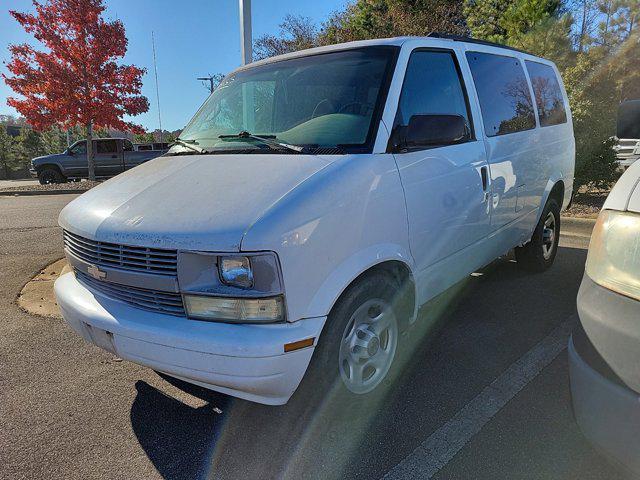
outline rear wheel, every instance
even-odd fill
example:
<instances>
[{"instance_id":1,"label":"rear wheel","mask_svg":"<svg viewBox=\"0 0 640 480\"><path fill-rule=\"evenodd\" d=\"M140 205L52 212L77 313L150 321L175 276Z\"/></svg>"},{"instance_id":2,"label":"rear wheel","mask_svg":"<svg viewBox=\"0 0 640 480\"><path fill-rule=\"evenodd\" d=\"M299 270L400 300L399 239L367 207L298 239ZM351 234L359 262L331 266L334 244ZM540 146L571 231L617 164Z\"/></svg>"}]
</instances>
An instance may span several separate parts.
<instances>
[{"instance_id":1,"label":"rear wheel","mask_svg":"<svg viewBox=\"0 0 640 480\"><path fill-rule=\"evenodd\" d=\"M525 246L515 248L515 254L518 264L529 271L537 272L541 272L550 267L553 263L557 252L560 233L560 209L556 199L549 199L546 204L540 219L530 241Z\"/></svg>"},{"instance_id":2,"label":"rear wheel","mask_svg":"<svg viewBox=\"0 0 640 480\"><path fill-rule=\"evenodd\" d=\"M388 376L395 359L400 335L400 324L396 307L398 287L393 279L385 274L376 274L365 277L346 291L333 309L327 320L325 330L322 334L311 365L310 374L328 388L336 388L339 392L355 397L379 390L379 386Z\"/></svg>"},{"instance_id":3,"label":"rear wheel","mask_svg":"<svg viewBox=\"0 0 640 480\"><path fill-rule=\"evenodd\" d=\"M43 185L48 184L52 184L63 183L65 180L65 178L56 167L43 167L38 173L39 183Z\"/></svg>"}]
</instances>

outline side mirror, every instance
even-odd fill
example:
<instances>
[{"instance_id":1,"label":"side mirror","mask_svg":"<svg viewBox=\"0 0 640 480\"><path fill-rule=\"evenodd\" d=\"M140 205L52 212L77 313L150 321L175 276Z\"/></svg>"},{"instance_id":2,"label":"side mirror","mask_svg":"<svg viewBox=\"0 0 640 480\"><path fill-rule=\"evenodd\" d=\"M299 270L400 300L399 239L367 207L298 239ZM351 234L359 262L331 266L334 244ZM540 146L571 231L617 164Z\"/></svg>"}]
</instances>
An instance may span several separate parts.
<instances>
[{"instance_id":1,"label":"side mirror","mask_svg":"<svg viewBox=\"0 0 640 480\"><path fill-rule=\"evenodd\" d=\"M409 150L454 144L463 142L470 139L470 132L465 119L461 115L445 114L440 114L436 115L412 115L407 126L394 129L393 140L393 146L395 151Z\"/></svg>"},{"instance_id":2,"label":"side mirror","mask_svg":"<svg viewBox=\"0 0 640 480\"><path fill-rule=\"evenodd\" d=\"M617 137L620 139L640 139L640 100L632 100L621 103L618 110L617 127Z\"/></svg>"},{"instance_id":3,"label":"side mirror","mask_svg":"<svg viewBox=\"0 0 640 480\"><path fill-rule=\"evenodd\" d=\"M69 149L66 149L64 153L68 155L73 156L75 155L73 151Z\"/></svg>"}]
</instances>

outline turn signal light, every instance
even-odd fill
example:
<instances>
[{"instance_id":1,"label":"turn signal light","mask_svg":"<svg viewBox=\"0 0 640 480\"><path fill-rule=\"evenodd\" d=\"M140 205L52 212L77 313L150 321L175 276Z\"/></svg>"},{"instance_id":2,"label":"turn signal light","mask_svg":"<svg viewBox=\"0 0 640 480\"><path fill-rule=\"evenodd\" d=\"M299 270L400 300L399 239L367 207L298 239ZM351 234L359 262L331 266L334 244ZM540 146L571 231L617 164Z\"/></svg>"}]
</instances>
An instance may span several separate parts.
<instances>
[{"instance_id":1,"label":"turn signal light","mask_svg":"<svg viewBox=\"0 0 640 480\"><path fill-rule=\"evenodd\" d=\"M308 347L313 346L316 337L309 338L289 343L284 345L284 351L285 353L297 350Z\"/></svg>"}]
</instances>

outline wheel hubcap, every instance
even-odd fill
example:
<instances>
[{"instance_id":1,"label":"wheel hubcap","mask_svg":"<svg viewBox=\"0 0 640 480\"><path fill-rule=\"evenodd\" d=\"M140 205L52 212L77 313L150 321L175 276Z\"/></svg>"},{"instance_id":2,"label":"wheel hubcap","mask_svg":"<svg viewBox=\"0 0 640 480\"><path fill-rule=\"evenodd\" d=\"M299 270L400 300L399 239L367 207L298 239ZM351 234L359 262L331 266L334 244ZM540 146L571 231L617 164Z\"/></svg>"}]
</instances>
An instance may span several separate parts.
<instances>
[{"instance_id":1,"label":"wheel hubcap","mask_svg":"<svg viewBox=\"0 0 640 480\"><path fill-rule=\"evenodd\" d=\"M542 245L543 255L546 261L552 256L555 247L556 233L556 222L554 214L551 212L549 212L544 222L542 237Z\"/></svg>"},{"instance_id":2,"label":"wheel hubcap","mask_svg":"<svg viewBox=\"0 0 640 480\"><path fill-rule=\"evenodd\" d=\"M339 365L341 377L346 387L353 393L360 394L366 393L374 389L385 377L393 361L398 339L398 329L396 317L390 306L386 301L379 299L373 299L366 302L355 311L349 320L343 334L339 354Z\"/></svg>"}]
</instances>

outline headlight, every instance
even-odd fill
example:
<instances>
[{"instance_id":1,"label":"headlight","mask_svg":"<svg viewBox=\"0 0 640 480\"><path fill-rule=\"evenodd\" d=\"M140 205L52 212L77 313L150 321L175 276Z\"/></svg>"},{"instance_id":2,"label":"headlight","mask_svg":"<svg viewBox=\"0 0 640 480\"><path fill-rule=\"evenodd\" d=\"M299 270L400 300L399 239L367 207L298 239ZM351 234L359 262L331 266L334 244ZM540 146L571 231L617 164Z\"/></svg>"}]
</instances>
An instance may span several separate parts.
<instances>
[{"instance_id":1,"label":"headlight","mask_svg":"<svg viewBox=\"0 0 640 480\"><path fill-rule=\"evenodd\" d=\"M287 318L284 300L284 291L278 258L274 252L219 253L211 252L184 252L179 252L178 263L178 283L182 293L187 316L194 319L240 323L267 323L283 321Z\"/></svg>"},{"instance_id":2,"label":"headlight","mask_svg":"<svg viewBox=\"0 0 640 480\"><path fill-rule=\"evenodd\" d=\"M284 312L282 296L267 298L235 298L213 297L185 294L184 299L188 317L207 320L215 320L239 323L270 323L284 320Z\"/></svg>"},{"instance_id":3,"label":"headlight","mask_svg":"<svg viewBox=\"0 0 640 480\"><path fill-rule=\"evenodd\" d=\"M603 210L599 216L592 234L586 265L586 274L596 283L615 292L640 300L640 215L632 213L608 210Z\"/></svg>"},{"instance_id":4,"label":"headlight","mask_svg":"<svg viewBox=\"0 0 640 480\"><path fill-rule=\"evenodd\" d=\"M223 282L228 285L247 289L253 287L253 274L249 257L243 256L230 256L226 257L220 257L218 264L218 268L220 277Z\"/></svg>"}]
</instances>

